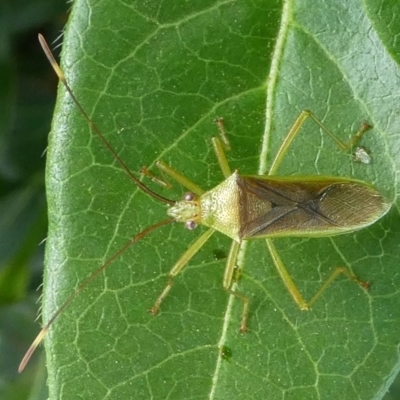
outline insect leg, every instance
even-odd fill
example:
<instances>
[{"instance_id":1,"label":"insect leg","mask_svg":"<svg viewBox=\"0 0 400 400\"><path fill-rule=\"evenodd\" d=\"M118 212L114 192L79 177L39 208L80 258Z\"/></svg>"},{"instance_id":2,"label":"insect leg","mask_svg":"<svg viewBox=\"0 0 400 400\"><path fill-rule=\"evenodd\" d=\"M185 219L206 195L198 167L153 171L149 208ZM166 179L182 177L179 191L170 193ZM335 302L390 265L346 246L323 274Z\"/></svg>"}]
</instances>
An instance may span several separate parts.
<instances>
[{"instance_id":1,"label":"insect leg","mask_svg":"<svg viewBox=\"0 0 400 400\"><path fill-rule=\"evenodd\" d=\"M146 176L154 182L165 188L170 189L171 189L172 185L166 180L158 177L148 170L146 166L143 166L139 171L141 174Z\"/></svg>"},{"instance_id":2,"label":"insect leg","mask_svg":"<svg viewBox=\"0 0 400 400\"><path fill-rule=\"evenodd\" d=\"M153 306L150 310L151 314L156 314L159 309L161 304L168 294L171 289L173 285L173 280L183 269L191 259L195 255L211 236L215 231L214 229L210 228L192 243L182 256L179 259L170 271L169 274L167 284Z\"/></svg>"},{"instance_id":3,"label":"insect leg","mask_svg":"<svg viewBox=\"0 0 400 400\"><path fill-rule=\"evenodd\" d=\"M218 117L214 119L214 121L218 127L223 145L224 149L229 151L231 148L226 132L224 124L224 120L222 117Z\"/></svg>"},{"instance_id":4,"label":"insect leg","mask_svg":"<svg viewBox=\"0 0 400 400\"><path fill-rule=\"evenodd\" d=\"M232 243L227 260L223 281L223 288L232 295L240 299L243 303L242 320L241 318L240 332L244 332L248 331L247 324L249 305L249 299L241 293L231 289L238 253L240 246L238 242L232 240ZM226 157L225 150L231 150L230 145L227 137L222 118L216 118L214 122L217 124L220 134L220 138L214 136L212 139L213 148L221 170L225 178L228 178L232 173Z\"/></svg>"},{"instance_id":5,"label":"insect leg","mask_svg":"<svg viewBox=\"0 0 400 400\"><path fill-rule=\"evenodd\" d=\"M205 192L198 185L194 183L188 178L175 169L160 160L156 164L159 169L166 174L171 178L182 185L183 186L187 189L199 196Z\"/></svg>"},{"instance_id":6,"label":"insect leg","mask_svg":"<svg viewBox=\"0 0 400 400\"><path fill-rule=\"evenodd\" d=\"M232 173L224 151L223 146L220 139L216 137L213 137L212 140L213 148L221 170L225 178L228 178L231 174Z\"/></svg>"},{"instance_id":7,"label":"insect leg","mask_svg":"<svg viewBox=\"0 0 400 400\"><path fill-rule=\"evenodd\" d=\"M343 143L338 137L328 130L322 122L310 111L306 110L305 112L309 114L307 115L327 134L328 134L341 150L346 151L353 147L362 137L365 132L371 129L371 125L364 122L361 126L359 130L353 135L347 143Z\"/></svg>"},{"instance_id":8,"label":"insect leg","mask_svg":"<svg viewBox=\"0 0 400 400\"><path fill-rule=\"evenodd\" d=\"M213 147L219 164L225 178L229 177L231 174L231 170L225 154L224 148L230 151L230 147L224 128L222 118L217 118L215 121L218 126L220 131L221 139L214 137L212 140ZM160 160L156 164L160 171L166 174L171 178L192 192L199 196L205 192L196 184L177 170ZM165 182L161 181L148 171L144 166L140 172L148 176L153 180L165 186Z\"/></svg>"},{"instance_id":9,"label":"insect leg","mask_svg":"<svg viewBox=\"0 0 400 400\"><path fill-rule=\"evenodd\" d=\"M338 138L329 130L325 126L310 110L303 110L297 118L291 127L288 133L284 139L281 146L278 151L271 165L268 175L274 175L276 171L281 163L290 145L300 130L307 118L311 118L337 145L341 150L346 151L353 147L362 137L365 132L372 127L366 123L363 123L359 130L352 137L347 143L344 143Z\"/></svg>"},{"instance_id":10,"label":"insect leg","mask_svg":"<svg viewBox=\"0 0 400 400\"><path fill-rule=\"evenodd\" d=\"M245 332L248 330L247 325L248 314L249 308L249 300L246 296L239 292L235 291L231 289L239 248L241 244L233 240L228 256L224 274L223 285L224 289L234 296L240 299L243 303L242 320L241 318L240 332Z\"/></svg>"},{"instance_id":11,"label":"insect leg","mask_svg":"<svg viewBox=\"0 0 400 400\"><path fill-rule=\"evenodd\" d=\"M314 296L308 301L306 301L296 286L281 260L275 247L271 239L265 239L274 263L283 282L298 307L302 310L309 310L316 301L337 277L341 274L345 275L349 279L350 279L365 289L368 289L369 285L368 283L360 280L347 269L348 268L340 267L336 268L327 280L323 284Z\"/></svg>"},{"instance_id":12,"label":"insect leg","mask_svg":"<svg viewBox=\"0 0 400 400\"><path fill-rule=\"evenodd\" d=\"M221 170L225 178L228 178L232 173L228 162L226 157L225 150L230 150L230 145L228 141L224 127L223 120L222 118L216 118L215 122L219 128L221 139L217 137L213 137L212 140L213 148Z\"/></svg>"}]
</instances>

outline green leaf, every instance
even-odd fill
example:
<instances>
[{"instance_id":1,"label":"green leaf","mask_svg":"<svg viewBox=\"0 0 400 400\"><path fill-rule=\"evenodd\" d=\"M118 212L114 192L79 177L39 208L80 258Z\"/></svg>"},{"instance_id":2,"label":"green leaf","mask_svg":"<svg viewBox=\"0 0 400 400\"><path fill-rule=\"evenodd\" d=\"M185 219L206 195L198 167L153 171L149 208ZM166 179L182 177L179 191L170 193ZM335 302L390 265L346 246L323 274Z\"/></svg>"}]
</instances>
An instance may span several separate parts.
<instances>
[{"instance_id":1,"label":"green leaf","mask_svg":"<svg viewBox=\"0 0 400 400\"><path fill-rule=\"evenodd\" d=\"M161 158L207 190L223 180L209 142L217 130L212 119L223 116L233 150L228 155L232 169L245 173L264 173L299 111L309 108L345 142L365 120L375 127L362 140L374 162L369 165L355 163L348 154L344 154L309 121L290 149L279 171L280 175L319 174L355 177L372 183L393 202L396 198L399 167L397 128L399 124L397 93L400 71L371 24L361 2L313 1L284 2L177 2L172 0L165 2L75 2L64 41L63 69L78 99L134 174L144 165L156 172L155 162ZM368 293L347 279L337 279L309 312L299 311L283 285L262 240L249 242L240 258L243 270L237 288L250 299L249 334L238 334L242 304L222 290L223 268L230 241L217 232L180 274L156 318L147 312L166 285L168 271L204 228L189 232L179 225L162 228L128 250L78 296L52 326L46 340L50 397L60 399L237 398L306 399L374 399L381 398L393 379L398 364L400 284L397 262L399 251L399 213L395 205L384 218L366 230L334 238L282 239L274 241L284 262L305 298L311 298L337 265L349 267L357 276L373 284ZM47 175L50 218L43 313L45 322L83 280L139 231L165 217L165 208L139 191L99 142L66 93L62 89L55 115L49 152ZM176 185L169 191L149 182L149 186L169 198L178 199L185 191Z\"/></svg>"}]
</instances>

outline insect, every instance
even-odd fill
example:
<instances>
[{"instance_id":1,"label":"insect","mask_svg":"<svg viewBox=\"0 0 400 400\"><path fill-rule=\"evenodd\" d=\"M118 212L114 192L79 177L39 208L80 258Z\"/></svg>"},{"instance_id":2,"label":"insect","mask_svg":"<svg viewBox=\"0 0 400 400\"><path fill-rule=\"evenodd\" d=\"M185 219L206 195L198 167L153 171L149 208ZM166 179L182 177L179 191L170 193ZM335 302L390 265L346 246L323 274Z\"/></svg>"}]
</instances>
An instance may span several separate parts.
<instances>
[{"instance_id":1,"label":"insect","mask_svg":"<svg viewBox=\"0 0 400 400\"><path fill-rule=\"evenodd\" d=\"M161 161L157 165L168 176L189 190L181 200L176 201L165 198L144 185L130 170L116 153L95 124L89 117L74 95L43 37L39 35L41 45L55 72L93 131L138 188L150 196L168 205L168 218L153 225L136 235L84 281L67 299L44 326L22 360L18 371L23 371L32 354L55 320L79 293L130 246L161 226L175 222L182 222L187 229L193 230L200 224L208 228L187 249L170 271L166 285L151 309L151 314L156 314L172 287L174 279L212 235L218 231L231 238L232 242L228 255L223 280L223 288L243 303L240 331L244 332L248 330L249 299L246 295L231 288L234 280L236 262L241 243L246 240L264 239L280 277L298 307L302 310L308 310L340 273L365 288L369 285L360 280L344 267L337 267L313 297L307 302L296 286L281 260L273 242L274 237L310 237L331 236L356 231L372 224L383 216L390 208L389 202L368 183L354 179L329 176L279 176L275 175L290 145L308 117L344 151L351 149L361 138L370 126L364 124L348 143L343 143L324 126L313 113L307 110L300 113L285 138L272 163L267 176L249 175L243 176L237 171L231 172L224 150L229 146L222 119L216 119L221 135L212 139L213 148L225 180L209 191L204 191L185 176ZM143 169L143 173L151 175L147 169Z\"/></svg>"}]
</instances>

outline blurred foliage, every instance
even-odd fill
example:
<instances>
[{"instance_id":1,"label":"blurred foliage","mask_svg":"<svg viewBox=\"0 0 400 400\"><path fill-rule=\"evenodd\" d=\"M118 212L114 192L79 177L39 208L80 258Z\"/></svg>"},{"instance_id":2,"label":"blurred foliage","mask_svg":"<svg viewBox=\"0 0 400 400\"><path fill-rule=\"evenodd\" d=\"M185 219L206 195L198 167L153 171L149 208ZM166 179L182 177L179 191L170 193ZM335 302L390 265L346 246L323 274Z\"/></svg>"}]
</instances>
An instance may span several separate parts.
<instances>
[{"instance_id":1,"label":"blurred foliage","mask_svg":"<svg viewBox=\"0 0 400 400\"><path fill-rule=\"evenodd\" d=\"M53 37L58 37L65 24L68 6L61 0L52 1L40 0L17 1L3 0L0 5L0 274L0 399L47 399L45 368L39 354L25 373L18 376L17 369L20 360L38 329L38 323L34 321L38 313L38 288L41 284L44 247L42 243L46 237L47 223L44 181L45 155L57 81L52 73L37 41L38 31Z\"/></svg>"}]
</instances>

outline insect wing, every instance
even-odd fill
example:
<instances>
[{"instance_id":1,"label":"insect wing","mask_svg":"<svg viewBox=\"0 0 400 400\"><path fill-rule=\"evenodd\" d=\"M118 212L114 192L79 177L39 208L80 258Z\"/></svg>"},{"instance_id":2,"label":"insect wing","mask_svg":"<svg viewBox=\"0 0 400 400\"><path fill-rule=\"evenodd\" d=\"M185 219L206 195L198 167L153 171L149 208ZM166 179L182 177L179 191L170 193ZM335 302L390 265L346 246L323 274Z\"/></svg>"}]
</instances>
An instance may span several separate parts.
<instances>
[{"instance_id":1,"label":"insect wing","mask_svg":"<svg viewBox=\"0 0 400 400\"><path fill-rule=\"evenodd\" d=\"M340 178L319 176L311 177L279 178L275 177L238 177L237 184L240 189L240 200L239 204L241 220L240 236L244 239L263 237L300 236L306 237L319 236L329 236L349 232L363 228L373 223L387 212L390 206L380 193L368 184L361 181Z\"/></svg>"}]
</instances>

